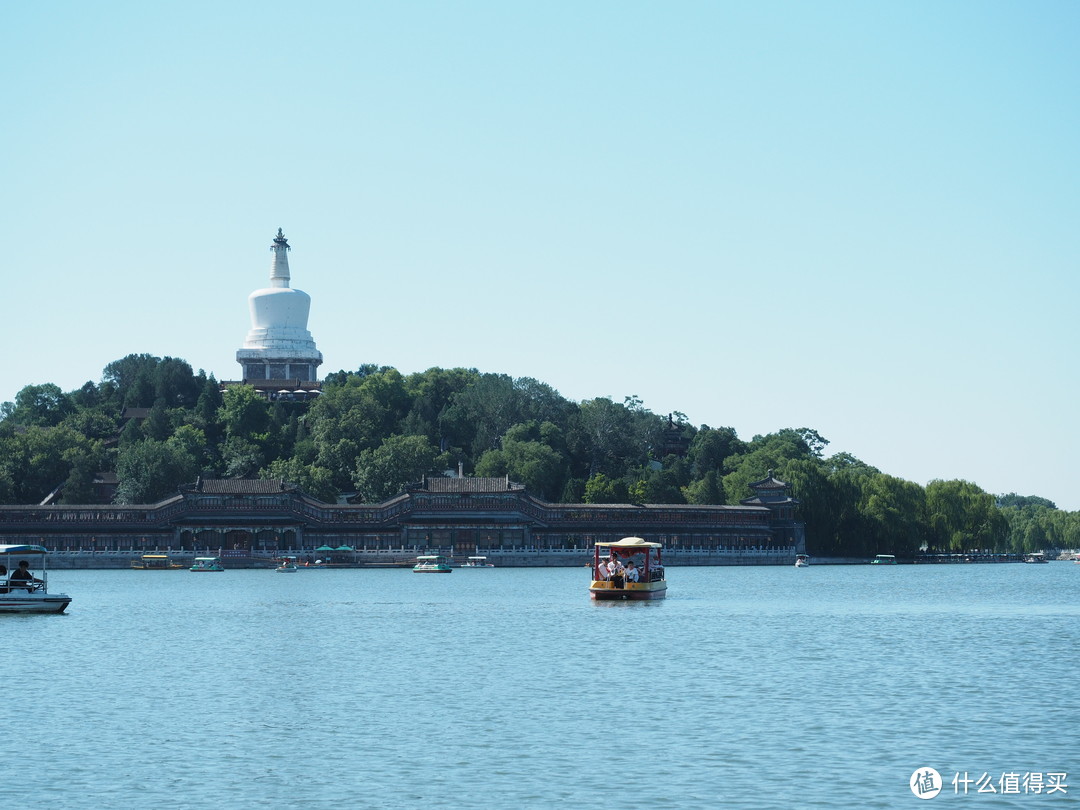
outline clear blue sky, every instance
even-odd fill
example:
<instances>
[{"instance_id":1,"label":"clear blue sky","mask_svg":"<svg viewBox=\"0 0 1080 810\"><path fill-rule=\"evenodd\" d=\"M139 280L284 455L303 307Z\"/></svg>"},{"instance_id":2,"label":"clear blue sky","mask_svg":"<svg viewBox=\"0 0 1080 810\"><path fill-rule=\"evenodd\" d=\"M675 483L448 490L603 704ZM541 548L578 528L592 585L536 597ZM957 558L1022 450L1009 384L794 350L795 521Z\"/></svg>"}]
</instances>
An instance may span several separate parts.
<instances>
[{"instance_id":1,"label":"clear blue sky","mask_svg":"<svg viewBox=\"0 0 1080 810\"><path fill-rule=\"evenodd\" d=\"M235 354L249 329L246 295L268 282L270 237L282 226L291 243L292 284L313 296L309 328L325 356L323 373L376 362L409 372L460 366L543 380L572 400L638 395L654 413L683 412L695 425L732 426L745 439L787 427L812 427L840 450L912 482L963 477L990 491L1040 495L1080 510L1077 370L1080 228L1080 3L1072 2L454 2L105 2L9 3L1 10L0 216L5 235L2 402L28 384L51 382L71 391L129 352L179 357L225 380L238 376Z\"/></svg>"}]
</instances>

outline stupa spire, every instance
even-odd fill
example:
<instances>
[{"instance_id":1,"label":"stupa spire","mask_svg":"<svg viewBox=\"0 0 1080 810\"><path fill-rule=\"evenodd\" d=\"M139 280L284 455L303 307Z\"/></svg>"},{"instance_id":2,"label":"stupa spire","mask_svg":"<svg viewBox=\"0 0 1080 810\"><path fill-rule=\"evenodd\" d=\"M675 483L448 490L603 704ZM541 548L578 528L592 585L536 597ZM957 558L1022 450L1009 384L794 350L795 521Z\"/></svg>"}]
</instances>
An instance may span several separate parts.
<instances>
[{"instance_id":1,"label":"stupa spire","mask_svg":"<svg viewBox=\"0 0 1080 810\"><path fill-rule=\"evenodd\" d=\"M289 287L290 273L287 254L291 249L280 226L271 248L273 254L270 278L272 287Z\"/></svg>"}]
</instances>

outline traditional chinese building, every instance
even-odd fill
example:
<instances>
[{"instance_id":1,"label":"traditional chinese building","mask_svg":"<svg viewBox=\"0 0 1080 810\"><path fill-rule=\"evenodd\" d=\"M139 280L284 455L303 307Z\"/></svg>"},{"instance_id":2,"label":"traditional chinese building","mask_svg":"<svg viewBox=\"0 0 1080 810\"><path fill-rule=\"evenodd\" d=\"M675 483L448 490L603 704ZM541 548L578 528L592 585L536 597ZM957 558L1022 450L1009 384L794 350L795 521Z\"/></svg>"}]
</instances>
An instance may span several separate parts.
<instances>
[{"instance_id":1,"label":"traditional chinese building","mask_svg":"<svg viewBox=\"0 0 1080 810\"><path fill-rule=\"evenodd\" d=\"M777 541L796 547L799 553L805 553L805 525L796 519L796 512L799 501L789 494L790 485L774 477L773 471L769 469L766 478L748 484L755 494L751 497L740 501L744 506L762 506L768 508L773 516L771 523L774 535Z\"/></svg>"},{"instance_id":2,"label":"traditional chinese building","mask_svg":"<svg viewBox=\"0 0 1080 810\"><path fill-rule=\"evenodd\" d=\"M57 551L124 549L220 550L238 556L324 548L363 549L374 553L411 549L437 550L455 555L586 551L595 543L633 535L663 543L670 552L746 554L772 552L792 555L792 519L779 517L772 507L754 504L723 506L659 504L552 504L539 499L508 478L431 477L411 485L400 495L378 504L320 502L281 480L201 480L181 488L175 496L152 505L108 506L0 506L0 543L38 543Z\"/></svg>"}]
</instances>

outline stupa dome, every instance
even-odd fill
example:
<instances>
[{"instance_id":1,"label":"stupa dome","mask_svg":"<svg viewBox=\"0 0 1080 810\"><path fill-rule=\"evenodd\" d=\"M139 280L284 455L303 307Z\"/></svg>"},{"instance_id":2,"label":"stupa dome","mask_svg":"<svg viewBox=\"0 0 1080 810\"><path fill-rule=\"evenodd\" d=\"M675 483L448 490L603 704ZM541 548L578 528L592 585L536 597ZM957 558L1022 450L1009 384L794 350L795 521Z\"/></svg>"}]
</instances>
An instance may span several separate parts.
<instances>
[{"instance_id":1,"label":"stupa dome","mask_svg":"<svg viewBox=\"0 0 1080 810\"><path fill-rule=\"evenodd\" d=\"M289 245L280 227L271 247L273 254L270 277L270 287L253 291L249 297L251 327L241 349L237 353L237 361L244 367L244 380L283 379L316 380L316 367L322 363L322 357L307 327L310 305L310 296L301 290L290 288L290 273L288 261Z\"/></svg>"}]
</instances>

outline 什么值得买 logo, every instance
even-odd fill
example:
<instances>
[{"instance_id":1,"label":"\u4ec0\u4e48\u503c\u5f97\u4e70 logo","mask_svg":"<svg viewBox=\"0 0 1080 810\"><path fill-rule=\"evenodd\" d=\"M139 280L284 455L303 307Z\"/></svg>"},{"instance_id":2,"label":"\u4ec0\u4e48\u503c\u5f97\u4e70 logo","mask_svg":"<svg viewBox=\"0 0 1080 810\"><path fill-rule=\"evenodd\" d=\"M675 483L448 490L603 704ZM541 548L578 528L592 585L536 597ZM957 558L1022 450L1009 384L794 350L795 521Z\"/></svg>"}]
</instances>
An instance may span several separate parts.
<instances>
[{"instance_id":1,"label":"\u4ec0\u4e48\u503c\u5f97\u4e70 logo","mask_svg":"<svg viewBox=\"0 0 1080 810\"><path fill-rule=\"evenodd\" d=\"M921 799L929 799L937 796L942 787L942 780L940 774L934 768L924 767L914 770L909 780L909 786L915 796Z\"/></svg>"},{"instance_id":2,"label":"\u4ec0\u4e48\u503c\u5f97\u4e70 logo","mask_svg":"<svg viewBox=\"0 0 1080 810\"><path fill-rule=\"evenodd\" d=\"M1057 772L1033 772L1003 771L995 777L989 771L977 776L978 772L956 771L951 781L953 795L984 794L1038 794L1051 795L1056 793L1067 795L1067 773L1063 771ZM932 767L919 767L909 777L909 786L913 794L920 799L930 799L938 795L946 784L939 772Z\"/></svg>"}]
</instances>

